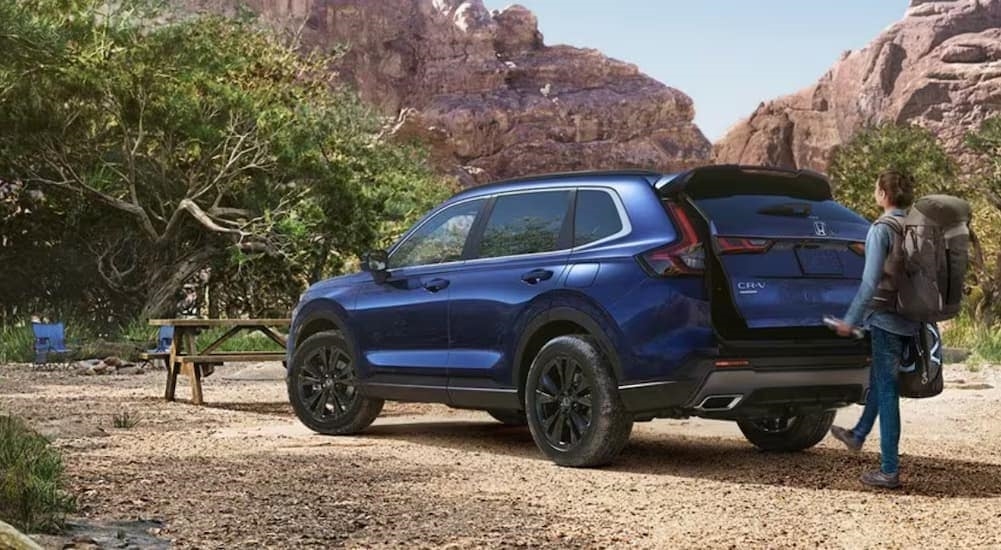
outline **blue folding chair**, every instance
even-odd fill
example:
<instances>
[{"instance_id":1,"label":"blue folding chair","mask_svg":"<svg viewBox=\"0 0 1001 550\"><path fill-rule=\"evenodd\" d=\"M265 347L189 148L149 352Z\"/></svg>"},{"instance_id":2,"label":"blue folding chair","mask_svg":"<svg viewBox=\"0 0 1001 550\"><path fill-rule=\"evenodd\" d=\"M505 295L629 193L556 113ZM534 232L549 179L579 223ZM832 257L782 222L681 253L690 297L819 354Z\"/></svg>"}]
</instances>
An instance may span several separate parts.
<instances>
[{"instance_id":1,"label":"blue folding chair","mask_svg":"<svg viewBox=\"0 0 1001 550\"><path fill-rule=\"evenodd\" d=\"M159 359L163 360L165 365L170 356L170 352L174 335L174 326L161 326L157 332L156 348L149 349L140 354L140 359L146 364L151 365L154 360Z\"/></svg>"},{"instance_id":2,"label":"blue folding chair","mask_svg":"<svg viewBox=\"0 0 1001 550\"><path fill-rule=\"evenodd\" d=\"M35 339L34 342L35 364L41 365L49 363L49 354L63 356L72 353L72 350L67 347L65 336L65 328L63 323L32 323L32 327Z\"/></svg>"}]
</instances>

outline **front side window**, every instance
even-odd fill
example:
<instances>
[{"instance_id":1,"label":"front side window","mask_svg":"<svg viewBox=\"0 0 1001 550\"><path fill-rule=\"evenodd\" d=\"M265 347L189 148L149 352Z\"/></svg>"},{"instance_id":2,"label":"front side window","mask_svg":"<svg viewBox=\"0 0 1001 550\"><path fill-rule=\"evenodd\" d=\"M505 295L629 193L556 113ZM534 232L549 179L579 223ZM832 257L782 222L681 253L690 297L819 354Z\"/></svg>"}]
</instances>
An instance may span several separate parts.
<instances>
[{"instance_id":1,"label":"front side window","mask_svg":"<svg viewBox=\"0 0 1001 550\"><path fill-rule=\"evenodd\" d=\"M577 193L574 232L574 246L580 246L597 241L615 234L623 229L623 224L618 210L611 196L608 192L597 190L581 190Z\"/></svg>"},{"instance_id":2,"label":"front side window","mask_svg":"<svg viewBox=\"0 0 1001 550\"><path fill-rule=\"evenodd\" d=\"M391 268L399 268L411 266L437 264L461 260L464 247L475 219L485 199L478 199L451 206L437 213L395 249L390 257L389 264Z\"/></svg>"},{"instance_id":3,"label":"front side window","mask_svg":"<svg viewBox=\"0 0 1001 550\"><path fill-rule=\"evenodd\" d=\"M480 258L486 258L536 253L553 251L559 249L561 232L567 213L571 192L563 190L506 195L501 196L496 199L488 221L485 226L480 246Z\"/></svg>"}]
</instances>

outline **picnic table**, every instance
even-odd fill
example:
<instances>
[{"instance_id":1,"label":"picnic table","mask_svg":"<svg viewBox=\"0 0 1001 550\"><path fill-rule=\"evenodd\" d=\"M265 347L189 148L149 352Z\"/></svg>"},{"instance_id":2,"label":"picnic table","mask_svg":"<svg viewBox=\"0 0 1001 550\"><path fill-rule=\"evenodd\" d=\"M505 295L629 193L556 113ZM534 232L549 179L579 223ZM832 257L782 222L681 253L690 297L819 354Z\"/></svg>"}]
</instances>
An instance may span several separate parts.
<instances>
[{"instance_id":1,"label":"picnic table","mask_svg":"<svg viewBox=\"0 0 1001 550\"><path fill-rule=\"evenodd\" d=\"M177 378L179 374L186 374L190 379L192 390L192 404L203 405L201 379L211 373L215 367L226 362L261 361L284 360L284 350L287 344L286 337L274 328L289 326L291 320L283 318L258 319L154 319L148 323L153 326L174 326L174 337L166 360L167 368L167 378L164 398L169 401L174 401ZM222 352L217 351L230 339L242 331L260 332L281 347L282 351ZM210 343L199 349L197 345L197 335L202 331L219 327L229 327L227 331Z\"/></svg>"}]
</instances>

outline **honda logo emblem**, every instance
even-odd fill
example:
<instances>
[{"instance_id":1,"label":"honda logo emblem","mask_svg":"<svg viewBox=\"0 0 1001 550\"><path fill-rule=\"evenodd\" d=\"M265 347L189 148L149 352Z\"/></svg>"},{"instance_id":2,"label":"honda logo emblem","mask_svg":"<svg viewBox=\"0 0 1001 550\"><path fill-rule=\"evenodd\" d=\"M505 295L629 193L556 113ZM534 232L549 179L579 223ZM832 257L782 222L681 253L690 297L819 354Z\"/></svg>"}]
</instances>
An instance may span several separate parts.
<instances>
[{"instance_id":1,"label":"honda logo emblem","mask_svg":"<svg viewBox=\"0 0 1001 550\"><path fill-rule=\"evenodd\" d=\"M823 237L827 236L827 231L826 224L821 221L815 221L814 224L815 235Z\"/></svg>"}]
</instances>

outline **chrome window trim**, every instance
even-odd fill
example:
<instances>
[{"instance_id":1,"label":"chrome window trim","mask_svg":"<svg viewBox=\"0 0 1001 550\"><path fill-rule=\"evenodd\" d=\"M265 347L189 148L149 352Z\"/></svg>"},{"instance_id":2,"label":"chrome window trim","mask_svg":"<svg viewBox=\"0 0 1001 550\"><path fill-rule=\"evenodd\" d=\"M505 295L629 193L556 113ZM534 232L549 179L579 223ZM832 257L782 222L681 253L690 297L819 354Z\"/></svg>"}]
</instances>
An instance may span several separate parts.
<instances>
[{"instance_id":1,"label":"chrome window trim","mask_svg":"<svg viewBox=\"0 0 1001 550\"><path fill-rule=\"evenodd\" d=\"M476 265L515 258L522 259L528 259L551 255L564 255L586 250L616 239L626 236L632 232L633 227L620 196L613 188L604 186L583 184L585 185L569 185L536 189L513 190L480 196L472 197L456 202L432 212L418 225L413 228L396 244L392 247L388 253L391 258L394 251L405 242L424 225L445 209L460 205L471 201L496 199L505 196L547 192L592 190L604 192L611 197L619 216L622 229L614 234L584 245L556 250L542 252L468 259L434 264L425 264L402 267L392 271L402 271L433 267L468 265Z\"/></svg>"}]
</instances>

